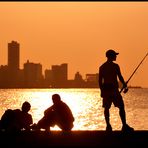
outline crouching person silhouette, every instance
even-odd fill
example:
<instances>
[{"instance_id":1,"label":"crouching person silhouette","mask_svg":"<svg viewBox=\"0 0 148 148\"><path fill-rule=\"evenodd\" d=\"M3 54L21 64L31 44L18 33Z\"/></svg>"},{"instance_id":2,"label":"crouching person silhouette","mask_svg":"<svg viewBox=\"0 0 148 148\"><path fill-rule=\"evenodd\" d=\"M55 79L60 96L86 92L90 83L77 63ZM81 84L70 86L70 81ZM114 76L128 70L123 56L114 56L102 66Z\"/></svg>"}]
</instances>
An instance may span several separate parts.
<instances>
[{"instance_id":1,"label":"crouching person silhouette","mask_svg":"<svg viewBox=\"0 0 148 148\"><path fill-rule=\"evenodd\" d=\"M44 117L40 120L38 122L36 126L37 129L42 129L40 128L47 130L45 131L50 131L50 127L54 127L56 125L61 129L63 130L61 131L69 131L73 128L74 124L73 126L74 118L72 112L66 103L64 103L61 99L60 95L59 94L56 94L52 95L52 97L53 105L45 110L44 113Z\"/></svg>"},{"instance_id":2,"label":"crouching person silhouette","mask_svg":"<svg viewBox=\"0 0 148 148\"><path fill-rule=\"evenodd\" d=\"M33 121L31 114L28 113L31 108L31 106L29 102L25 101L22 105L21 110L20 109L16 109L12 110L13 109L7 109L2 116L0 122L0 128L6 131L10 132L14 132L19 131L23 129L28 130L30 129L30 125L34 122Z\"/></svg>"}]
</instances>

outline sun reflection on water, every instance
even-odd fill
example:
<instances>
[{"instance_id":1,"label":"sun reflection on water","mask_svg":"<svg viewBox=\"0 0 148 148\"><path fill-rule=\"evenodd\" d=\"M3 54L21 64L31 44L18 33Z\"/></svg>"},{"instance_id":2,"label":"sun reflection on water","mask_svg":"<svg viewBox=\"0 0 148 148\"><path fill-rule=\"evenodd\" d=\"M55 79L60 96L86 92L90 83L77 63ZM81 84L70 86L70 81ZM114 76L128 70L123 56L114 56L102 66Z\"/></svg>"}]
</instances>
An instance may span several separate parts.
<instances>
[{"instance_id":1,"label":"sun reflection on water","mask_svg":"<svg viewBox=\"0 0 148 148\"><path fill-rule=\"evenodd\" d=\"M17 108L21 108L22 103L25 101L29 101L31 105L31 110L29 111L33 118L33 122L36 123L42 118L44 114L44 110L51 106L52 104L52 99L51 99L53 94L58 93L61 97L62 100L70 107L75 118L73 130L93 130L99 126L99 125L95 123L99 122L96 120L100 120L99 124L103 124L100 126L103 126L104 122L102 118L99 117L99 106L101 106L101 100L99 97L99 89L48 89L25 89L13 90L9 89L11 96L9 96L11 98L4 99L3 102L3 107L4 105L3 111L7 109L8 108L16 109ZM57 130L61 130L56 126L52 129ZM2 111L1 114L3 113ZM8 93L7 96L8 97Z\"/></svg>"},{"instance_id":2,"label":"sun reflection on water","mask_svg":"<svg viewBox=\"0 0 148 148\"><path fill-rule=\"evenodd\" d=\"M42 118L44 114L44 110L45 110L52 105L52 99L51 99L53 94L58 93L61 97L62 100L70 107L75 118L73 130L104 130L106 126L104 118L104 111L102 107L102 99L100 96L100 90L98 89L0 89L0 116L3 116L2 115L6 109L10 108L12 109L21 108L22 102L26 101L30 102L31 106L31 110L28 112L32 115L33 119L33 122L36 123ZM136 97L134 97L135 94L131 92L129 95L124 96L125 105L126 109L127 120L130 125L134 125L139 129L148 129L148 127L143 123L147 123L146 113L147 109L146 104L147 104L146 100L144 104L139 104L139 99L142 99L141 102L142 102L143 98L138 98L138 102ZM112 107L110 110L110 119L114 131L115 130L120 130L121 128L121 120L120 120L118 108ZM143 122L141 122L142 120L136 120L139 119L134 116L138 117L139 113L142 118ZM52 127L51 130L60 130L56 125L53 129ZM133 106L137 106L135 107L133 109Z\"/></svg>"}]
</instances>

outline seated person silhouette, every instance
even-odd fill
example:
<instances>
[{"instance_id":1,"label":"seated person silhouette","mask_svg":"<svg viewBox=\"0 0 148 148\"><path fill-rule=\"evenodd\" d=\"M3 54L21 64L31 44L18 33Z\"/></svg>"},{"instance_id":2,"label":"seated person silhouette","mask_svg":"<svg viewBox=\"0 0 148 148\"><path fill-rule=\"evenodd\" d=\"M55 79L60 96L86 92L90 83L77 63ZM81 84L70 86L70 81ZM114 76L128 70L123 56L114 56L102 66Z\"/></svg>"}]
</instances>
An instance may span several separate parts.
<instances>
[{"instance_id":1,"label":"seated person silhouette","mask_svg":"<svg viewBox=\"0 0 148 148\"><path fill-rule=\"evenodd\" d=\"M59 94L56 94L52 95L52 97L53 105L44 111L44 117L40 120L38 122L36 126L37 129L42 129L40 128L47 130L45 131L49 131L50 129L50 127L54 127L56 125L61 129L64 131L69 131L73 128L74 124L73 126L74 118L72 112L66 103L64 103L61 99L61 98Z\"/></svg>"},{"instance_id":2,"label":"seated person silhouette","mask_svg":"<svg viewBox=\"0 0 148 148\"><path fill-rule=\"evenodd\" d=\"M28 130L30 129L30 125L34 122L33 121L31 114L28 113L31 107L31 106L29 102L25 101L22 105L21 110L20 109L16 109L12 110L13 109L7 109L3 115L2 116L0 122L0 128L5 130L8 131L18 131L22 129Z\"/></svg>"}]
</instances>

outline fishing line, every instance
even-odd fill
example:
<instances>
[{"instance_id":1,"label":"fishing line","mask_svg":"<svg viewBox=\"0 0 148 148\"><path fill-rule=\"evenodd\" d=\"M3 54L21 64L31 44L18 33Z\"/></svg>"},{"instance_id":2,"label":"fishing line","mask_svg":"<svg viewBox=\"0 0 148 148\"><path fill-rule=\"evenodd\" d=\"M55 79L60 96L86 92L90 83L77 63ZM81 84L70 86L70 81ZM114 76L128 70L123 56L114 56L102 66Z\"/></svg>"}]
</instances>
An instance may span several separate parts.
<instances>
[{"instance_id":1,"label":"fishing line","mask_svg":"<svg viewBox=\"0 0 148 148\"><path fill-rule=\"evenodd\" d=\"M148 53L147 53L138 65L135 69L134 71L126 82L126 86L130 80L138 69L142 63L148 55ZM126 87L122 87L120 91L121 94L122 90L125 94L128 90L128 87L124 88Z\"/></svg>"}]
</instances>

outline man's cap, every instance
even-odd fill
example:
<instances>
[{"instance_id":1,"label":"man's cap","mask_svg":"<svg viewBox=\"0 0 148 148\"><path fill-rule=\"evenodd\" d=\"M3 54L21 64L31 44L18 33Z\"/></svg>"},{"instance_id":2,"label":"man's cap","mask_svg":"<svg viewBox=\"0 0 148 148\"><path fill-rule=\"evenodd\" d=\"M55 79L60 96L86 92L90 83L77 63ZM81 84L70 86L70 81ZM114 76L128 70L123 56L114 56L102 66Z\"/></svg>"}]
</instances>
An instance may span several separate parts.
<instances>
[{"instance_id":1,"label":"man's cap","mask_svg":"<svg viewBox=\"0 0 148 148\"><path fill-rule=\"evenodd\" d=\"M116 52L115 51L111 49L106 52L106 57L110 57L120 54Z\"/></svg>"}]
</instances>

